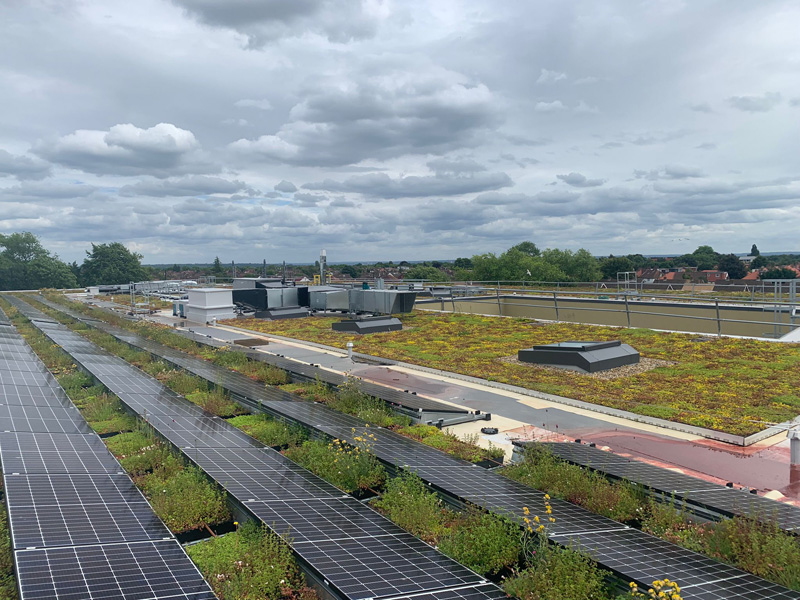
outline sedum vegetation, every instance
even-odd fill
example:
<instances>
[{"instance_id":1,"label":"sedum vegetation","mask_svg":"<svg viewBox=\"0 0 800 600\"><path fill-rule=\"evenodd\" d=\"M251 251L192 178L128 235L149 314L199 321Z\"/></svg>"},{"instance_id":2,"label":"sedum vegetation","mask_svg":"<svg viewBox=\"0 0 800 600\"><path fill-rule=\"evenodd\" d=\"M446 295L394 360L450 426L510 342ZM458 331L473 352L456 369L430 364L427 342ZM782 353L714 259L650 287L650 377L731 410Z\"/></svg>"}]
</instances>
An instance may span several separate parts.
<instances>
[{"instance_id":1,"label":"sedum vegetation","mask_svg":"<svg viewBox=\"0 0 800 600\"><path fill-rule=\"evenodd\" d=\"M366 429L361 435L355 436L356 445L349 445L341 440L335 439L329 443L315 440L306 441L300 446L290 447L284 451L285 456L347 493L363 492L380 488L386 479L385 469L371 451L374 436Z\"/></svg>"},{"instance_id":2,"label":"sedum vegetation","mask_svg":"<svg viewBox=\"0 0 800 600\"><path fill-rule=\"evenodd\" d=\"M313 600L317 595L307 587L290 549L280 538L264 526L260 526L254 522L248 522L239 527L235 532L187 547L187 552L211 585L219 600Z\"/></svg>"},{"instance_id":3,"label":"sedum vegetation","mask_svg":"<svg viewBox=\"0 0 800 600\"><path fill-rule=\"evenodd\" d=\"M363 336L331 331L332 316L276 321L249 319L236 321L236 326L325 344L344 349L347 342L353 342L358 352L528 388L646 415L746 436L764 428L762 422L781 422L793 418L800 410L800 399L794 375L800 368L800 346L743 339L698 337L694 335L563 323L542 323L527 319L498 318L467 314L428 314L419 311L402 317L404 330ZM570 371L541 368L509 360L522 348L574 339L610 340L618 339L635 347L643 357L671 361L674 365L615 379L594 378Z\"/></svg>"}]
</instances>

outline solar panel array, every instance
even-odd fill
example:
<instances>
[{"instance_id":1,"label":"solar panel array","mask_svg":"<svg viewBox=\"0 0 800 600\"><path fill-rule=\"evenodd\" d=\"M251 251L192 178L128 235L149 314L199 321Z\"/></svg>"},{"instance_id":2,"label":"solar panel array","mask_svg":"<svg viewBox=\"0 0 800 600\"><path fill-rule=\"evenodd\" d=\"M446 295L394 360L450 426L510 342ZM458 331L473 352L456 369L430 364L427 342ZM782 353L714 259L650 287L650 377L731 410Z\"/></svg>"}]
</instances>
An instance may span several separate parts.
<instances>
[{"instance_id":1,"label":"solar panel array","mask_svg":"<svg viewBox=\"0 0 800 600\"><path fill-rule=\"evenodd\" d=\"M123 598L177 598L207 600L216 598L203 577L98 436L93 433L61 387L15 329L10 325L0 328L0 382L0 450L10 533L21 600L68 598L118 599Z\"/></svg>"},{"instance_id":2,"label":"solar panel array","mask_svg":"<svg viewBox=\"0 0 800 600\"><path fill-rule=\"evenodd\" d=\"M731 598L771 598L778 600L799 599L798 593L619 523L563 501L551 498L550 503L556 522L550 526L550 539L566 547L578 545L602 566L647 589L655 579L668 578L679 583L684 599L721 600ZM457 459L389 430L373 427L368 430L376 437L371 451L384 463L417 472L423 480L436 489L491 511L504 514L522 523L525 507L534 515L544 515L546 510L544 493L508 479L499 474ZM186 370L216 383L232 392L257 402L267 411L333 437L356 444L355 436L363 437L365 423L360 419L339 413L319 404L285 401L294 397L289 394L275 400L273 393L245 376L126 333L119 337L176 363L175 356ZM742 596L741 588L745 582L748 592ZM318 559L325 556L323 552L315 555ZM103 328L115 335L111 328Z\"/></svg>"},{"instance_id":3,"label":"solar panel array","mask_svg":"<svg viewBox=\"0 0 800 600\"><path fill-rule=\"evenodd\" d=\"M365 381L356 380L356 384L362 392L382 400L389 404L414 412L448 413L459 414L471 414L475 412L469 409L456 407L436 400ZM340 374L276 354L246 350L239 350L252 359L280 368L310 382L321 381L333 387L341 386L348 381L348 377ZM56 304L44 299L39 299L47 305L64 312L75 318L88 322L92 325L102 329L104 324L61 305ZM225 347L229 344L192 332L178 330L181 334L199 343L216 347Z\"/></svg>"},{"instance_id":4,"label":"solar panel array","mask_svg":"<svg viewBox=\"0 0 800 600\"><path fill-rule=\"evenodd\" d=\"M633 459L619 456L612 453L582 444L561 442L542 444L561 459L605 474L613 478L626 480L680 500L685 500L688 505L701 507L724 516L742 516L776 524L784 530L794 532L800 530L800 508L792 505L755 495L739 489L734 489Z\"/></svg>"},{"instance_id":5,"label":"solar panel array","mask_svg":"<svg viewBox=\"0 0 800 600\"><path fill-rule=\"evenodd\" d=\"M74 359L147 420L163 436L182 449L185 455L228 491L230 495L280 535L292 540L292 549L339 596L353 600L391 598L421 593L432 594L457 593L476 600L499 598L503 595L501 590L473 572L396 526L389 520L289 460L278 452L264 446L221 419L204 412L137 369L126 370L124 361L114 357L63 326L35 321L35 325L48 337L72 355Z\"/></svg>"}]
</instances>

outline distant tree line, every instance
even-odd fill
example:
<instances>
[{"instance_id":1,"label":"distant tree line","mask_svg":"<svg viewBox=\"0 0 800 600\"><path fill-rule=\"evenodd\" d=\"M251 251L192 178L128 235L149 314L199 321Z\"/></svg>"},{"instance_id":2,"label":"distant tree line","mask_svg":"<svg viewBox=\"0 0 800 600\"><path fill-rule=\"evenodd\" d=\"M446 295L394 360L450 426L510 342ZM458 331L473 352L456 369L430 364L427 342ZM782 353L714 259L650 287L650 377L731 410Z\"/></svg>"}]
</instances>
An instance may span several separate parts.
<instances>
[{"instance_id":1,"label":"distant tree line","mask_svg":"<svg viewBox=\"0 0 800 600\"><path fill-rule=\"evenodd\" d=\"M532 241L524 241L513 246L501 254L487 253L458 258L453 261L396 262L391 261L366 264L328 264L328 270L335 275L363 279L383 276L388 273L408 279L432 281L506 281L589 282L616 278L617 273L635 271L642 268L664 268L695 267L699 270L717 269L728 272L730 279L740 279L747 274L748 268L735 254L719 254L710 246L704 244L691 253L667 259L649 258L639 254L595 258L588 250L539 249ZM76 262L68 264L43 247L40 241L30 231L0 236L0 290L83 287L92 285L115 284L154 279L182 279L208 275L231 277L234 271L233 265L222 262L218 256L209 265L145 266L141 264L142 255L132 251L119 242L93 244L80 265ZM786 266L800 263L800 255L792 254L764 256L753 243L751 268L762 269L761 279L794 279L797 274ZM312 277L319 272L319 262L312 265L287 265L287 278ZM236 266L236 275L247 277L263 275L263 264L244 263ZM283 275L283 265L267 265L266 274L270 276Z\"/></svg>"},{"instance_id":2,"label":"distant tree line","mask_svg":"<svg viewBox=\"0 0 800 600\"><path fill-rule=\"evenodd\" d=\"M28 231L6 235L0 235L0 290L40 289L45 288L74 288L102 284L118 284L149 279L153 272L141 265L141 255L130 251L121 243L94 244L81 265L75 262L69 265L44 248L38 238Z\"/></svg>"}]
</instances>

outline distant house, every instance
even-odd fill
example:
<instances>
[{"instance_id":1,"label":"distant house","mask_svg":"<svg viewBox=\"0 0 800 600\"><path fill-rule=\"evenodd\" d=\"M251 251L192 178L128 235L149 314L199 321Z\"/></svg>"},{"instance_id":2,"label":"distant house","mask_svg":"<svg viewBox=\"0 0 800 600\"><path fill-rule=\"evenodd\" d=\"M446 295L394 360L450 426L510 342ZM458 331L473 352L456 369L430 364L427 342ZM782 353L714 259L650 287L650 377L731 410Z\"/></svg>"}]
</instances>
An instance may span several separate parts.
<instances>
[{"instance_id":1,"label":"distant house","mask_svg":"<svg viewBox=\"0 0 800 600\"><path fill-rule=\"evenodd\" d=\"M712 270L704 270L700 272L705 275L706 281L709 283L715 283L721 281L725 281L729 279L729 275L726 271Z\"/></svg>"},{"instance_id":2,"label":"distant house","mask_svg":"<svg viewBox=\"0 0 800 600\"><path fill-rule=\"evenodd\" d=\"M760 275L759 271L755 270L750 272L746 275L746 276L742 278L742 281L755 281L759 279Z\"/></svg>"},{"instance_id":3,"label":"distant house","mask_svg":"<svg viewBox=\"0 0 800 600\"><path fill-rule=\"evenodd\" d=\"M756 257L757 256L748 255L750 256L739 257L739 260L746 265L750 265L752 262Z\"/></svg>"}]
</instances>

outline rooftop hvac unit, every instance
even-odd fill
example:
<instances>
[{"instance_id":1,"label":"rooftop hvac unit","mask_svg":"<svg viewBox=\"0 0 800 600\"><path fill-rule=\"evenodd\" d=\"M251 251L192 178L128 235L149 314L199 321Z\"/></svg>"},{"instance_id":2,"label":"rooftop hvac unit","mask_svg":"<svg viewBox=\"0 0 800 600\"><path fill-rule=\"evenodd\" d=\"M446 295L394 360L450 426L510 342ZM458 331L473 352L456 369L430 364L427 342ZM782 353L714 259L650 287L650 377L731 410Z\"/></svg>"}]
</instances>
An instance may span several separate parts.
<instances>
[{"instance_id":1,"label":"rooftop hvac unit","mask_svg":"<svg viewBox=\"0 0 800 600\"><path fill-rule=\"evenodd\" d=\"M348 290L342 289L317 291L312 289L310 292L310 307L314 310L332 310L349 311L349 301Z\"/></svg>"}]
</instances>

